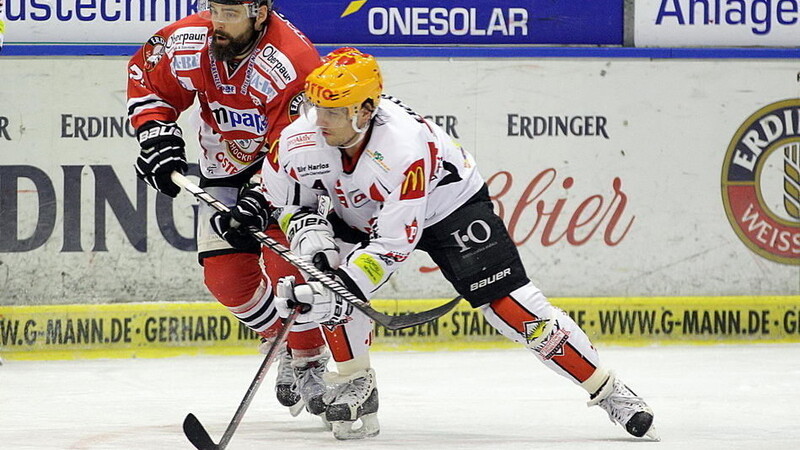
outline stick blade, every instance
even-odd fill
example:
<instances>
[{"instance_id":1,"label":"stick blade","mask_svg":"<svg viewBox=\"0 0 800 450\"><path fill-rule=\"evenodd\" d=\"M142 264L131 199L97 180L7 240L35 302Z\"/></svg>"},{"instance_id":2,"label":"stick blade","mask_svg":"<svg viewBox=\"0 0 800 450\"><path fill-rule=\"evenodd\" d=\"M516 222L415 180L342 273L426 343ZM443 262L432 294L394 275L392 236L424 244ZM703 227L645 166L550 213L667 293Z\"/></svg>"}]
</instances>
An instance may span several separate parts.
<instances>
[{"instance_id":1,"label":"stick blade","mask_svg":"<svg viewBox=\"0 0 800 450\"><path fill-rule=\"evenodd\" d=\"M207 431L193 413L189 413L186 417L183 423L183 429L185 434L191 443L199 450L218 450L222 448L214 443Z\"/></svg>"},{"instance_id":2,"label":"stick blade","mask_svg":"<svg viewBox=\"0 0 800 450\"><path fill-rule=\"evenodd\" d=\"M459 296L449 302L431 310L396 316L388 316L376 311L375 312L383 317L376 318L370 313L365 311L366 314L374 319L389 330L398 330L423 324L436 319L453 309L460 301L463 297Z\"/></svg>"}]
</instances>

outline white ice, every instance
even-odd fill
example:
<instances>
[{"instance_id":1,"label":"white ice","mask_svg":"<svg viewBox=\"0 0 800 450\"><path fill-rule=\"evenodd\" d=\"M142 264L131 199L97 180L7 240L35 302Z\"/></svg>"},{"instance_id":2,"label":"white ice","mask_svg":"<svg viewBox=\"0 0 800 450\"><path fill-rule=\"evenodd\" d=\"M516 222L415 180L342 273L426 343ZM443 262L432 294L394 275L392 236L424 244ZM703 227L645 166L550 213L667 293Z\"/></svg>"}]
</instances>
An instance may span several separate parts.
<instances>
[{"instance_id":1,"label":"white ice","mask_svg":"<svg viewBox=\"0 0 800 450\"><path fill-rule=\"evenodd\" d=\"M735 346L599 347L602 360L653 407L662 442L650 442L629 437L621 427L611 424L602 409L587 407L583 390L546 369L524 349L451 352L374 352L372 360L379 380L381 434L366 441L337 442L317 418L306 413L294 419L273 397L273 367L230 443L228 449L364 448L497 449L783 449L800 448L800 344ZM185 357L162 359L96 360L33 362L7 361L0 368L0 449L192 449L180 428L186 413L194 412L216 440L220 438L262 360L257 354L245 357Z\"/></svg>"}]
</instances>

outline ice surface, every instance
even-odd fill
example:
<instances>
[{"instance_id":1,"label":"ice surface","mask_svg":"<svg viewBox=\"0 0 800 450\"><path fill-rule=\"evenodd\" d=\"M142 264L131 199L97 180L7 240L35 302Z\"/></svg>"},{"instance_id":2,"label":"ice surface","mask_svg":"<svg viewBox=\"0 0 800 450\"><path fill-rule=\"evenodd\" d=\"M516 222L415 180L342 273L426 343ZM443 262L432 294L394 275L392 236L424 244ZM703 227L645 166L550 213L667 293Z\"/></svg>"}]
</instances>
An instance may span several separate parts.
<instances>
[{"instance_id":1,"label":"ice surface","mask_svg":"<svg viewBox=\"0 0 800 450\"><path fill-rule=\"evenodd\" d=\"M599 347L602 360L653 407L662 442L656 443L630 438L622 428L611 424L602 409L586 407L587 395L578 387L549 371L524 349L457 352L374 352L372 358L380 389L382 431L378 437L364 441L336 442L318 419L307 414L294 418L273 399L273 367L231 442L228 449L364 448L375 449L425 448L436 449L620 449L787 449L800 447L800 344L737 346ZM191 357L149 359L28 362L7 360L0 368L0 449L192 449L180 429L184 416L193 411L218 442L262 359L256 354L245 357Z\"/></svg>"}]
</instances>

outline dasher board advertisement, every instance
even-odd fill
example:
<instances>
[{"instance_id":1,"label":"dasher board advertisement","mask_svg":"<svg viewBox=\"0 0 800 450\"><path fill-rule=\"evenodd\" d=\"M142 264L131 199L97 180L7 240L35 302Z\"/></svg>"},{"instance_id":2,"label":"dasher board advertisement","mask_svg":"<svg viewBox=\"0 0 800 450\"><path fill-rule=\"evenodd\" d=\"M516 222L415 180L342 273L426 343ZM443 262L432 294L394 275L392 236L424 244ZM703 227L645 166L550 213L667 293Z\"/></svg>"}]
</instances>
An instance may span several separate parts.
<instances>
[{"instance_id":1,"label":"dasher board advertisement","mask_svg":"<svg viewBox=\"0 0 800 450\"><path fill-rule=\"evenodd\" d=\"M800 105L797 63L791 60L509 59L385 59L381 59L385 90L442 129L474 156L492 195L495 211L503 220L533 283L550 297L717 296L800 295ZM140 149L126 120L125 58L0 59L0 73L16 82L0 84L0 299L1 305L145 301L212 300L202 281L202 268L197 264L195 226L197 203L186 193L173 200L138 181L133 166ZM452 298L456 296L433 261L417 251L375 295L384 299ZM478 222L451 236L466 246L478 245L485 238ZM184 114L181 119L189 161L198 161L198 145ZM233 157L223 148L213 156L220 161ZM496 273L485 278L488 284L500 276Z\"/></svg>"},{"instance_id":2,"label":"dasher board advertisement","mask_svg":"<svg viewBox=\"0 0 800 450\"><path fill-rule=\"evenodd\" d=\"M623 32L623 8L621 0L580 0L565 2L546 0L496 0L489 2L478 0L450 0L434 2L427 0L407 0L400 2L385 0L318 0L302 1L276 0L274 9L283 14L316 44L404 45L415 44L440 45L489 44L498 45L531 44L621 45ZM6 23L6 44L139 45L155 32L170 23L197 11L197 0L94 0L90 1L42 0L8 0L0 16Z\"/></svg>"},{"instance_id":3,"label":"dasher board advertisement","mask_svg":"<svg viewBox=\"0 0 800 450\"><path fill-rule=\"evenodd\" d=\"M636 47L677 47L694 46L745 47L759 46L770 47L797 47L800 43L800 1L795 0L635 0L634 39Z\"/></svg>"}]
</instances>

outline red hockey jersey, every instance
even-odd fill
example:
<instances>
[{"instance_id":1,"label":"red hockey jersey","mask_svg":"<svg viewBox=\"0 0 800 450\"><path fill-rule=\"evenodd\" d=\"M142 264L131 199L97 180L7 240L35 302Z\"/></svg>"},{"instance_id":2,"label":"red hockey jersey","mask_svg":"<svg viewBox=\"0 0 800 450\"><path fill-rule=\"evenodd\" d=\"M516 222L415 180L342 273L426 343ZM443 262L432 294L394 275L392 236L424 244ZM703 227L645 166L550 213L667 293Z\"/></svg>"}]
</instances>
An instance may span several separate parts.
<instances>
[{"instance_id":1,"label":"red hockey jersey","mask_svg":"<svg viewBox=\"0 0 800 450\"><path fill-rule=\"evenodd\" d=\"M154 34L130 60L128 86L128 116L135 129L150 120L174 121L198 99L199 109L193 121L199 132L201 149L200 160L201 175L210 180L231 177L257 164L271 143L278 140L281 130L297 117L302 99L304 82L308 73L320 64L319 54L307 38L286 19L272 12L266 30L261 32L253 51L231 71L224 61L217 61L211 53L209 46L213 32L212 23L196 14L177 21Z\"/></svg>"}]
</instances>

